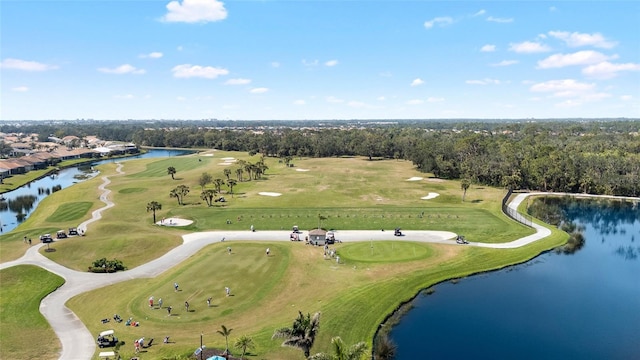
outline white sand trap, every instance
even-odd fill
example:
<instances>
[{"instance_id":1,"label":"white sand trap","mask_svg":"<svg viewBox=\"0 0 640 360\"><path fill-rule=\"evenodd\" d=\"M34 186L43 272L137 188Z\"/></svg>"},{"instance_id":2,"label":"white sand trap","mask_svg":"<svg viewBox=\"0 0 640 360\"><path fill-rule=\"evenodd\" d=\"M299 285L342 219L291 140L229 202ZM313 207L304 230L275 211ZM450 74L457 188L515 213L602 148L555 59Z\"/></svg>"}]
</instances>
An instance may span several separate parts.
<instances>
[{"instance_id":1,"label":"white sand trap","mask_svg":"<svg viewBox=\"0 0 640 360\"><path fill-rule=\"evenodd\" d=\"M232 161L236 161L236 159L232 157L223 157L225 158L221 158L221 159L226 161L227 162Z\"/></svg>"},{"instance_id":2,"label":"white sand trap","mask_svg":"<svg viewBox=\"0 0 640 360\"><path fill-rule=\"evenodd\" d=\"M440 195L439 193L430 192L427 196L421 197L421 199L426 200L433 199L439 196Z\"/></svg>"},{"instance_id":3,"label":"white sand trap","mask_svg":"<svg viewBox=\"0 0 640 360\"><path fill-rule=\"evenodd\" d=\"M212 157L215 155L213 154L207 153L209 154L203 154L200 156Z\"/></svg>"},{"instance_id":4,"label":"white sand trap","mask_svg":"<svg viewBox=\"0 0 640 360\"><path fill-rule=\"evenodd\" d=\"M227 166L232 165L235 163L229 162L221 162L223 163L218 163L218 165Z\"/></svg>"},{"instance_id":5,"label":"white sand trap","mask_svg":"<svg viewBox=\"0 0 640 360\"><path fill-rule=\"evenodd\" d=\"M296 169L296 171L303 172L311 171L308 169Z\"/></svg>"},{"instance_id":6,"label":"white sand trap","mask_svg":"<svg viewBox=\"0 0 640 360\"><path fill-rule=\"evenodd\" d=\"M166 226L186 226L192 224L193 222L192 220L188 220L177 218L166 218L156 222L157 225Z\"/></svg>"},{"instance_id":7,"label":"white sand trap","mask_svg":"<svg viewBox=\"0 0 640 360\"><path fill-rule=\"evenodd\" d=\"M423 177L412 177L408 179L406 180L408 181L416 181L423 180Z\"/></svg>"},{"instance_id":8,"label":"white sand trap","mask_svg":"<svg viewBox=\"0 0 640 360\"><path fill-rule=\"evenodd\" d=\"M260 192L257 194L265 196L270 196L275 197L283 195L281 193L271 192Z\"/></svg>"}]
</instances>

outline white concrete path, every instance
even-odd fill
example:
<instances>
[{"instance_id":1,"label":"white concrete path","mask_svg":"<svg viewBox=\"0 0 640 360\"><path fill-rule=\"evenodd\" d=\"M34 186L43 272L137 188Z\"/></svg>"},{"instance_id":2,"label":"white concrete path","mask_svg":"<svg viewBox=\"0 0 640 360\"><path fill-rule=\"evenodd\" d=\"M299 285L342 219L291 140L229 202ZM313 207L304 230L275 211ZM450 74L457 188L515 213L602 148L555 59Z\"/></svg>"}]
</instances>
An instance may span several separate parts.
<instances>
[{"instance_id":1,"label":"white concrete path","mask_svg":"<svg viewBox=\"0 0 640 360\"><path fill-rule=\"evenodd\" d=\"M71 270L52 261L40 254L39 249L45 244L37 244L29 248L22 258L0 264L0 270L13 266L27 264L41 267L64 278L66 283L43 299L39 309L51 325L63 345L59 360L74 360L91 359L96 350L95 337L72 311L65 306L66 302L73 297L88 291L136 278L153 278L184 261L204 247L223 240L231 242L256 240L265 241L289 241L290 231L259 231L253 232L248 231L213 231L188 234L183 236L183 243L162 256L145 264L130 270L111 274L97 274ZM336 231L336 238L343 242L396 240L428 242L455 245L455 233L443 231L403 231L404 237L395 237L392 229L388 231ZM535 234L508 243L492 244L472 242L468 245L495 248L514 248L526 245L550 235L550 230L538 225L532 224L536 230ZM93 212L91 219L82 223L78 228L86 232L88 224L101 219L101 212L115 206L108 198L110 190L104 188L111 181L105 176L99 188L103 191L99 199L106 205ZM529 195L556 195L553 193L521 193L508 206L514 209ZM118 164L117 172L121 173L122 164ZM624 198L638 201L638 198Z\"/></svg>"}]
</instances>

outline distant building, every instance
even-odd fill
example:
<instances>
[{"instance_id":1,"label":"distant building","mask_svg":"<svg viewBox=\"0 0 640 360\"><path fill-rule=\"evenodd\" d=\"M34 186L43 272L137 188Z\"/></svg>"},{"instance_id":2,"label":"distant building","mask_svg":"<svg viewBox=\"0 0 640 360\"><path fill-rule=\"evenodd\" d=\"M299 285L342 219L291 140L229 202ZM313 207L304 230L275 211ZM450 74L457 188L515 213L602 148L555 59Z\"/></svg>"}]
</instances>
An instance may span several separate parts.
<instances>
[{"instance_id":1,"label":"distant building","mask_svg":"<svg viewBox=\"0 0 640 360\"><path fill-rule=\"evenodd\" d=\"M326 237L327 231L322 229L314 229L309 231L309 243L313 244L314 245L324 245L326 241Z\"/></svg>"}]
</instances>

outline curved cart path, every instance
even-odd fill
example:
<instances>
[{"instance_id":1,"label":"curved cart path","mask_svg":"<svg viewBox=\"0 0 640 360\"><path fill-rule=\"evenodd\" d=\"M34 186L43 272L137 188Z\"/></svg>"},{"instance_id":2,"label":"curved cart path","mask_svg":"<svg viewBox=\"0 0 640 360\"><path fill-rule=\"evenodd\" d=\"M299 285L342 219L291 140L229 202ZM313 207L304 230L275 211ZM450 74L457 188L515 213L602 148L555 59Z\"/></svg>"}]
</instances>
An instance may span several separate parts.
<instances>
[{"instance_id":1,"label":"curved cart path","mask_svg":"<svg viewBox=\"0 0 640 360\"><path fill-rule=\"evenodd\" d=\"M39 266L64 278L66 283L43 299L40 306L40 311L49 322L63 345L59 360L91 359L95 353L96 346L94 337L80 320L65 304L71 298L85 292L113 284L137 278L152 278L179 264L206 246L217 242L226 241L260 240L265 241L289 241L290 231L212 231L188 234L183 236L183 243L162 256L136 268L122 272L110 274L99 274L82 272L69 269L54 262L45 257L37 251L44 244L37 244L28 249L24 256L17 260L0 264L0 270L13 266L25 264ZM336 237L343 242L361 241L376 241L391 240L416 241L449 244L455 244L455 233L443 231L404 231L402 237L395 237L392 231L336 231ZM496 248L514 248L526 245L550 235L550 230L533 223L536 233L508 243L493 244L481 243L471 243L468 245ZM99 187L103 192L100 198L106 205L92 213L92 218L81 224L78 228L86 231L87 225L101 218L101 212L115 206L108 198L110 191L104 187L111 182L107 177L103 177L103 183ZM533 195L554 195L554 193L523 193L517 195L508 206L515 210L526 197ZM638 202L639 198L626 198ZM117 170L122 175L120 163Z\"/></svg>"}]
</instances>

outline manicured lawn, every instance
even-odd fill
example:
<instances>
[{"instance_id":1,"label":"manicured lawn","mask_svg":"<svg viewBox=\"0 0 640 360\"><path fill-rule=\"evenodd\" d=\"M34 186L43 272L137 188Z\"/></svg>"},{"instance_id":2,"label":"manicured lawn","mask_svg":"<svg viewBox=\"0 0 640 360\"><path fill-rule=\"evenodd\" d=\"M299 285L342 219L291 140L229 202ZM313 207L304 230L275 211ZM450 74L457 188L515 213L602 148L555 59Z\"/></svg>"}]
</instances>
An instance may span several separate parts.
<instances>
[{"instance_id":1,"label":"manicured lawn","mask_svg":"<svg viewBox=\"0 0 640 360\"><path fill-rule=\"evenodd\" d=\"M57 359L57 354L61 347L54 332L39 311L40 301L48 294L64 283L63 279L38 267L25 265L10 268L0 271L1 294L0 299L0 354L3 359Z\"/></svg>"},{"instance_id":2,"label":"manicured lawn","mask_svg":"<svg viewBox=\"0 0 640 360\"><path fill-rule=\"evenodd\" d=\"M181 235L194 231L215 230L247 230L251 224L259 230L290 229L294 224L305 230L318 226L320 215L323 227L337 229L414 229L447 230L462 234L470 241L504 243L534 232L501 214L500 203L505 190L471 186L463 203L459 182L434 179L418 172L406 161L370 161L360 158L321 159L295 159L296 168L288 168L274 159L264 159L269 167L262 179L238 182L232 195L226 186L221 187L227 202L208 207L200 197L201 189L198 180L204 171L214 178L227 179L222 170L230 168L235 179L235 165L221 165L223 156L255 162L259 159L242 153L216 152L214 157L193 155L163 159L142 159L123 163L124 176L115 172L115 164L102 165L100 176L51 195L14 233L0 237L2 262L19 257L26 249L21 239L26 234L36 239L38 234L74 226L90 216L91 211L103 206L97 188L105 175L110 177L111 198L117 206L104 212L101 220L90 225L85 237L72 238L52 244L56 251L44 255L68 267L83 271L97 258L119 259L131 268L155 259L181 243ZM154 279L138 279L82 294L68 304L94 334L106 328L99 320L116 314L142 322L138 328L109 323L127 343L122 349L123 358L133 355L132 341L137 337L154 338L158 343L167 335L176 343L149 347L147 358L168 358L191 353L199 344L201 331L209 347L222 347L225 339L214 332L223 324L234 329L232 338L244 334L252 336L258 345L253 353L270 358L285 359L303 358L300 351L280 347L281 340L270 340L275 328L290 325L299 310L307 313L322 312L321 328L314 351L328 350L331 337L340 336L348 343L371 340L377 325L402 302L412 298L419 290L445 280L524 261L565 241L565 234L554 231L553 237L521 249L499 250L393 241L375 243L335 244L344 264L324 259L322 249L298 243L228 243L209 246L185 262ZM145 205L151 201L161 202L163 208L155 213L157 219L174 216L194 220L193 224L183 228L156 227ZM148 297L163 298L164 304L174 306L173 316L167 316L166 309L148 309ZM168 194L178 185L188 185L190 190L182 206ZM166 173L169 165L176 168L175 181ZM224 286L229 286L234 296L224 297ZM281 196L262 196L259 192L278 192ZM428 200L420 199L433 191L438 197ZM172 285L177 280L182 291L174 293ZM274 255L267 258L263 252L268 245ZM189 301L192 312L184 312L184 301ZM207 297L213 297L212 307L206 308ZM232 246L232 256L226 253L226 246ZM425 177L418 181L407 181L413 177ZM27 329L16 330L26 335Z\"/></svg>"}]
</instances>

